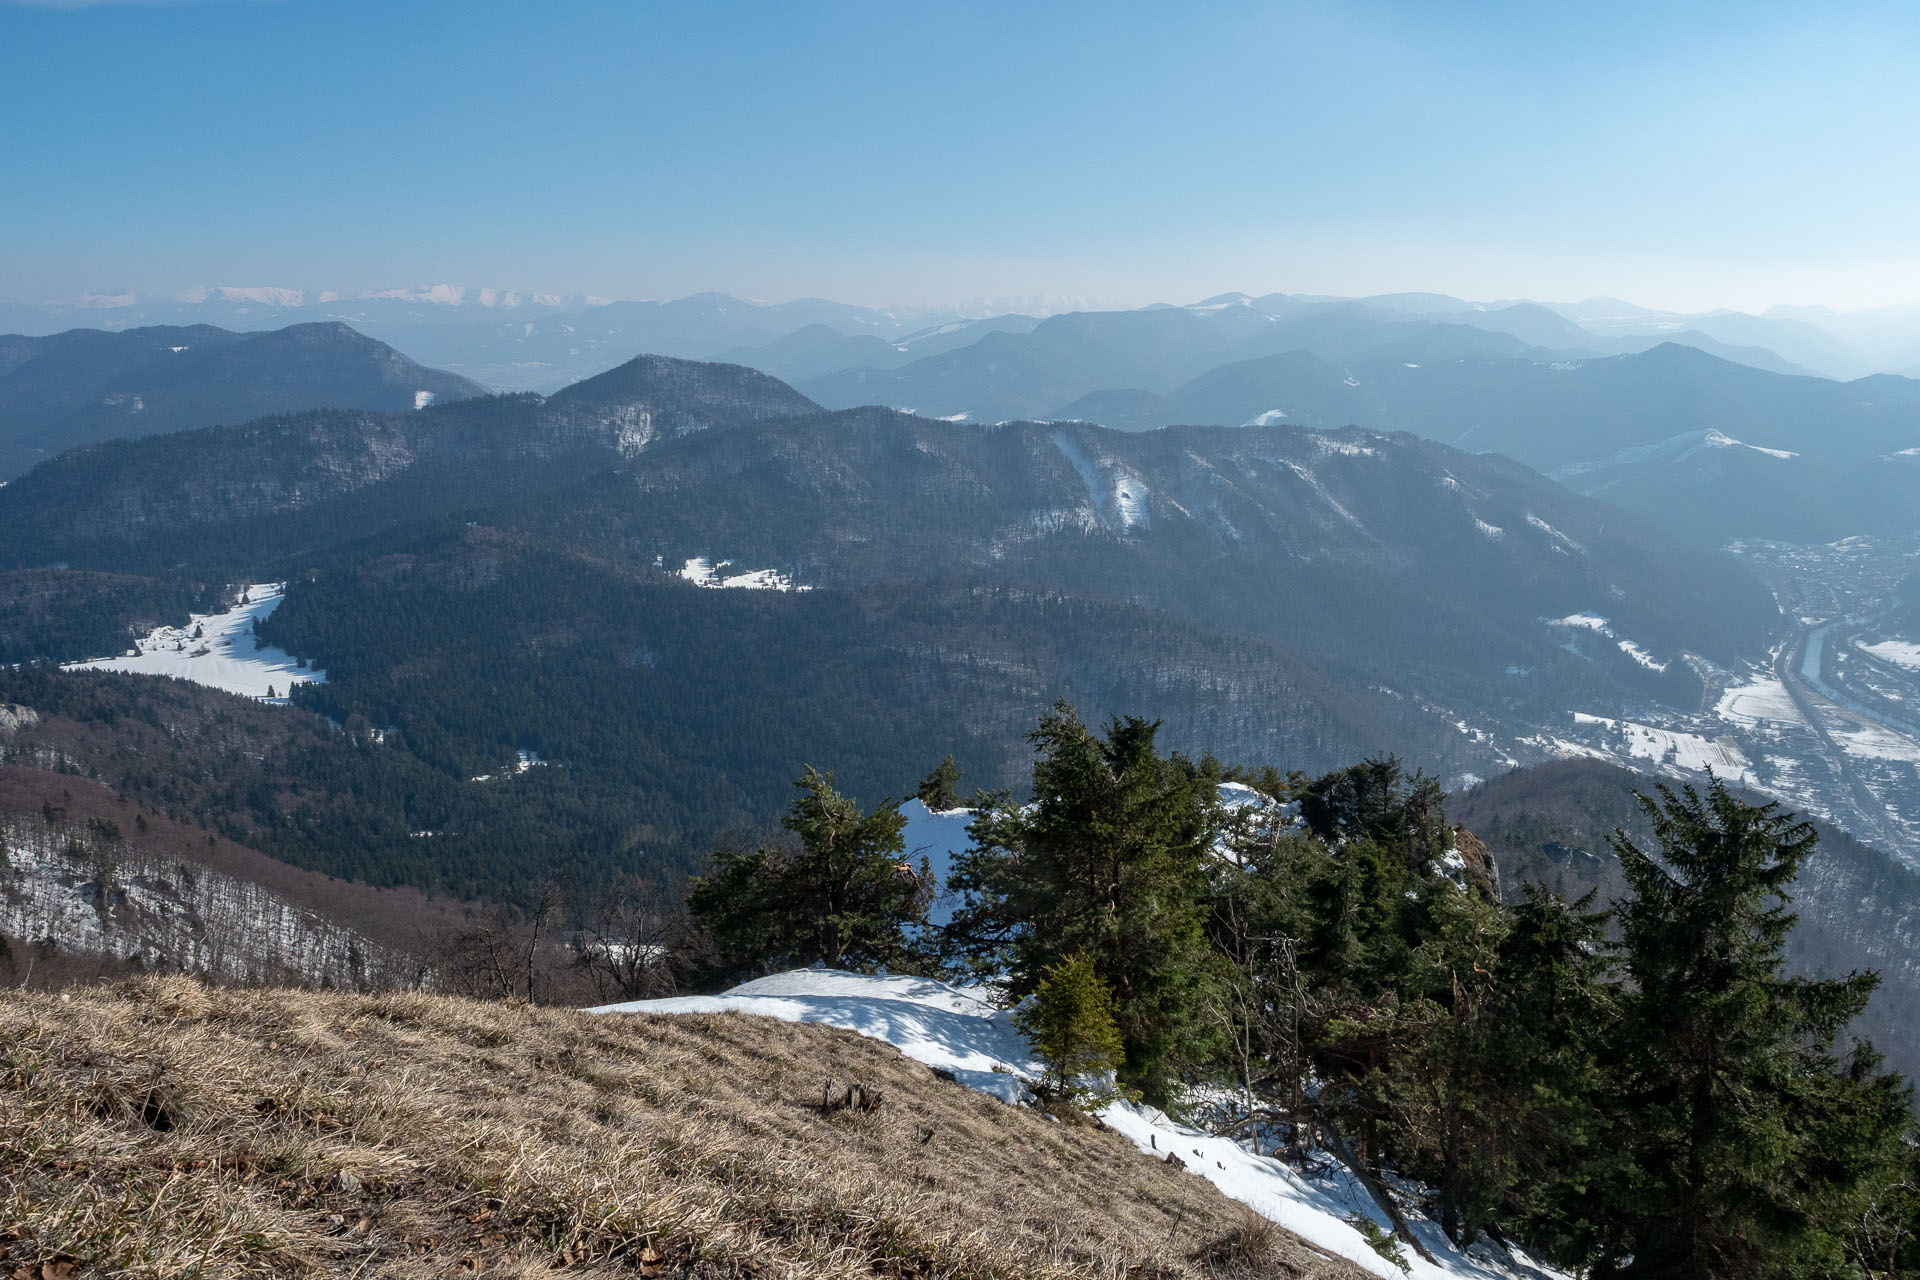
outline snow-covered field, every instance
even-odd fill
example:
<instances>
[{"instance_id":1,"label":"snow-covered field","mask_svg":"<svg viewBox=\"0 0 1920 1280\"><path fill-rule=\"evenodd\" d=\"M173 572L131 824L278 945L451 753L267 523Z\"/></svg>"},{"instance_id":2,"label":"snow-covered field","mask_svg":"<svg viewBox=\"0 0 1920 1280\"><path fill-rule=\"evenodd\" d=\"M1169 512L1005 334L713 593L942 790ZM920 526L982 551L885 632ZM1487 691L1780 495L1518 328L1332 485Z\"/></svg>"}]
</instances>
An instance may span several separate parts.
<instances>
[{"instance_id":1,"label":"snow-covered field","mask_svg":"<svg viewBox=\"0 0 1920 1280\"><path fill-rule=\"evenodd\" d=\"M1728 741L1711 740L1701 735L1576 712L1573 717L1576 724L1599 727L1616 734L1627 755L1696 771L1711 768L1717 776L1730 783L1747 781L1751 764L1738 746Z\"/></svg>"},{"instance_id":2,"label":"snow-covered field","mask_svg":"<svg viewBox=\"0 0 1920 1280\"><path fill-rule=\"evenodd\" d=\"M723 560L715 564L705 557L697 557L686 560L678 576L697 586L720 589L753 589L783 591L801 591L812 590L807 586L798 586L785 574L773 569L750 570L745 572L725 573L732 565L731 560Z\"/></svg>"},{"instance_id":3,"label":"snow-covered field","mask_svg":"<svg viewBox=\"0 0 1920 1280\"><path fill-rule=\"evenodd\" d=\"M244 593L242 601L223 614L193 615L185 628L161 627L136 642L136 653L64 665L64 670L104 670L173 677L263 700L284 702L293 684L325 681L323 670L301 668L285 650L270 646L257 648L252 631L254 622L271 614L284 598L286 583L255 584Z\"/></svg>"},{"instance_id":4,"label":"snow-covered field","mask_svg":"<svg viewBox=\"0 0 1920 1280\"><path fill-rule=\"evenodd\" d=\"M826 969L796 970L746 983L718 996L655 1000L605 1006L594 1012L659 1014L733 1012L837 1026L893 1044L907 1057L953 1073L958 1081L1012 1103L1029 1096L1022 1079L1037 1077L1042 1067L1008 1015L976 991L919 978L864 975ZM1307 1174L1282 1161L1177 1123L1153 1108L1115 1101L1099 1113L1100 1119L1154 1160L1176 1154L1194 1175L1205 1177L1226 1195L1324 1250L1346 1258L1386 1280L1564 1280L1561 1275L1485 1243L1461 1251L1408 1198L1398 1205L1413 1231L1437 1261L1430 1263L1404 1250L1405 1271L1374 1250L1349 1219L1362 1216L1391 1231L1391 1224L1356 1178L1330 1160L1320 1162L1325 1171Z\"/></svg>"},{"instance_id":5,"label":"snow-covered field","mask_svg":"<svg viewBox=\"0 0 1920 1280\"><path fill-rule=\"evenodd\" d=\"M1920 744L1901 734L1878 725L1861 724L1849 729L1834 728L1831 735L1841 743L1849 755L1866 759L1912 763L1920 766Z\"/></svg>"},{"instance_id":6,"label":"snow-covered field","mask_svg":"<svg viewBox=\"0 0 1920 1280\"><path fill-rule=\"evenodd\" d=\"M1772 676L1757 676L1747 683L1725 689L1715 705L1715 715L1743 728L1756 728L1772 724L1806 728L1806 722L1781 680Z\"/></svg>"},{"instance_id":7,"label":"snow-covered field","mask_svg":"<svg viewBox=\"0 0 1920 1280\"><path fill-rule=\"evenodd\" d=\"M1899 640L1886 640L1875 643L1858 645L1861 650L1891 664L1911 670L1920 670L1920 644Z\"/></svg>"}]
</instances>

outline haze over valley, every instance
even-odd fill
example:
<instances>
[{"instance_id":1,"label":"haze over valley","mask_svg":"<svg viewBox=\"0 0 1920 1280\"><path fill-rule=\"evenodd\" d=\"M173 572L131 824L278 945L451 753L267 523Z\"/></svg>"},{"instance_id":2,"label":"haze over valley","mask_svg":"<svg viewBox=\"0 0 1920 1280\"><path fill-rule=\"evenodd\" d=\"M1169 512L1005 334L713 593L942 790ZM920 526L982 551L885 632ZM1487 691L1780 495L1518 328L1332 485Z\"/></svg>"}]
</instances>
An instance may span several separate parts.
<instances>
[{"instance_id":1,"label":"haze over valley","mask_svg":"<svg viewBox=\"0 0 1920 1280\"><path fill-rule=\"evenodd\" d=\"M1293 4L1174 9L423 5L0 0L11 142L0 162L0 930L0 1273L22 1280L192 1275L1097 1276L1463 1280L1893 1280L1920 1267L1920 266L1910 250L1920 27L1908 13Z\"/></svg>"}]
</instances>

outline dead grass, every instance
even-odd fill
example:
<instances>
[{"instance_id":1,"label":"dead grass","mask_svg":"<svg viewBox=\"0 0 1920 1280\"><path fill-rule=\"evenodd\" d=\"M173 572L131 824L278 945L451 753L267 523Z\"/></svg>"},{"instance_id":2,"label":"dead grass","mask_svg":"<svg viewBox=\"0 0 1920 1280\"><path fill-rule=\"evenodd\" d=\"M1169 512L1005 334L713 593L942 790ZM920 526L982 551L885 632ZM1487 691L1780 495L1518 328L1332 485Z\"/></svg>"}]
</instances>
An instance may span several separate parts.
<instances>
[{"instance_id":1,"label":"dead grass","mask_svg":"<svg viewBox=\"0 0 1920 1280\"><path fill-rule=\"evenodd\" d=\"M54 994L0 993L0 1277L396 1276L597 1274L778 1277L1365 1276L1283 1232L1261 1228L1201 1180L1149 1160L1109 1131L1063 1126L948 1083L884 1045L843 1031L739 1016L607 1017L405 993L365 996L213 988L170 977ZM826 1080L861 1083L885 1095L877 1110L822 1108Z\"/></svg>"}]
</instances>

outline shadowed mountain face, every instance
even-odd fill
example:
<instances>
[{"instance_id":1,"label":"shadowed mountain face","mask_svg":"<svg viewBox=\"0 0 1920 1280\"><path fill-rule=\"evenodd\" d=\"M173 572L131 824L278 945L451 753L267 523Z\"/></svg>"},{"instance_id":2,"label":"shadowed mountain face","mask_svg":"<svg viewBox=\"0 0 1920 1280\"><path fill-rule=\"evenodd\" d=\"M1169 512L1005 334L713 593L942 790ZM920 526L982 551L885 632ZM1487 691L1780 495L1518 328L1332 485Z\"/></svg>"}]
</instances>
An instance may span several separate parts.
<instances>
[{"instance_id":1,"label":"shadowed mountain face","mask_svg":"<svg viewBox=\"0 0 1920 1280\"><path fill-rule=\"evenodd\" d=\"M0 336L0 479L17 475L43 459L80 444L250 420L268 414L322 408L409 411L426 404L483 395L485 389L465 378L420 366L389 347L336 322L299 324L267 333L236 333L208 326L136 329L120 332L76 330L41 338Z\"/></svg>"}]
</instances>

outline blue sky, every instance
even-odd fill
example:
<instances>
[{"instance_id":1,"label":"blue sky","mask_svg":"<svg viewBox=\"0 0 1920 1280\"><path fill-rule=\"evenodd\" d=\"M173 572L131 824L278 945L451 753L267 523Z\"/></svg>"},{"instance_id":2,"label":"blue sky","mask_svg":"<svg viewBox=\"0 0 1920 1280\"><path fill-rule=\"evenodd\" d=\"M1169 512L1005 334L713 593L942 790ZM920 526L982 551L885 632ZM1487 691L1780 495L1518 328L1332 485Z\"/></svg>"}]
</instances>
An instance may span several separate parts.
<instances>
[{"instance_id":1,"label":"blue sky","mask_svg":"<svg viewBox=\"0 0 1920 1280\"><path fill-rule=\"evenodd\" d=\"M1226 290L1351 293L1425 288L1479 298L1616 296L1686 308L1808 303L1848 308L1920 300L1914 212L1920 191L1920 24L1907 8L1740 5L1399 4L401 3L217 0L201 3L0 4L0 296L22 301L126 290L163 296L200 283L362 290L437 282L619 297L664 297L710 288L770 299L811 294L885 304L1047 293L1116 304L1190 300Z\"/></svg>"}]
</instances>

